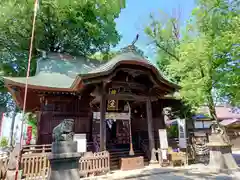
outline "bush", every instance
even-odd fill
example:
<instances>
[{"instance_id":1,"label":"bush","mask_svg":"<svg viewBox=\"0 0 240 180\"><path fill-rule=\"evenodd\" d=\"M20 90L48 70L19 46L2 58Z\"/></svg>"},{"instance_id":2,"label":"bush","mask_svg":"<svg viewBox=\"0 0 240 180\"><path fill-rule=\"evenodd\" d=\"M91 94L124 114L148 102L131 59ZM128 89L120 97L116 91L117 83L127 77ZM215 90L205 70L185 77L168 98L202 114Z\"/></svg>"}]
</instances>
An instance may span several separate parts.
<instances>
[{"instance_id":1,"label":"bush","mask_svg":"<svg viewBox=\"0 0 240 180\"><path fill-rule=\"evenodd\" d=\"M2 137L0 141L0 146L1 148L5 148L8 147L8 139L6 137Z\"/></svg>"}]
</instances>

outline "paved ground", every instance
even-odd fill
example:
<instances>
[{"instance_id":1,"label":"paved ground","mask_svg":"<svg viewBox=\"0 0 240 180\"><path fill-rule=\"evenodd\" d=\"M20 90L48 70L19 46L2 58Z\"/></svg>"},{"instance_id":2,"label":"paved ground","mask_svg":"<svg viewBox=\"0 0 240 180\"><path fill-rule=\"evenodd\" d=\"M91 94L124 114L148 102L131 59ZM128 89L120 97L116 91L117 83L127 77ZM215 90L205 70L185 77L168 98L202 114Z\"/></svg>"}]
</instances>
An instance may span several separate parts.
<instances>
[{"instance_id":1,"label":"paved ground","mask_svg":"<svg viewBox=\"0 0 240 180\"><path fill-rule=\"evenodd\" d=\"M188 167L182 168L160 168L158 164L154 166L150 166L143 169L130 171L117 171L107 175L108 176L97 177L87 178L85 179L100 180L106 179L111 180L121 180L125 179L134 180L206 180L210 179L209 180L213 179L220 180L232 180L230 179L236 180L235 176L236 177L240 177L240 174L236 175L232 175L225 173L221 173L215 172L208 167L204 165L193 165ZM240 165L240 151L235 151L234 150L233 155L238 164Z\"/></svg>"},{"instance_id":2,"label":"paved ground","mask_svg":"<svg viewBox=\"0 0 240 180\"><path fill-rule=\"evenodd\" d=\"M128 179L131 180L215 180L231 180L234 178L228 175L222 174L215 175L217 174L212 174L194 173L189 173L182 171L183 172L178 172L174 173L174 172L162 174L154 174L146 176L139 177L133 178Z\"/></svg>"},{"instance_id":3,"label":"paved ground","mask_svg":"<svg viewBox=\"0 0 240 180\"><path fill-rule=\"evenodd\" d=\"M104 176L85 178L83 179L100 180L121 180L125 179L134 180L206 180L215 180L213 179L220 180L232 180L230 179L236 180L236 176L240 178L240 174L236 175L230 175L226 173L219 173L209 172L210 169L206 166L202 165L193 165L188 167L176 168L160 168L158 164L153 166L149 166L142 169L130 171L117 171ZM238 164L240 165L240 151L236 152L233 152L233 155ZM9 180L14 180L14 176L11 178ZM14 175L14 171L13 173L12 171L12 175Z\"/></svg>"},{"instance_id":4,"label":"paved ground","mask_svg":"<svg viewBox=\"0 0 240 180\"><path fill-rule=\"evenodd\" d=\"M155 166L149 166L144 168L144 169L129 171L117 171L112 174L108 174L107 176L87 178L85 179L98 180L121 180L125 179L134 180L206 180L215 180L213 179L220 180L235 180L233 175L232 175L225 173L214 172L214 169L211 173L208 168L204 168L207 166L202 165L193 167L173 168L159 168L159 164Z\"/></svg>"},{"instance_id":5,"label":"paved ground","mask_svg":"<svg viewBox=\"0 0 240 180\"><path fill-rule=\"evenodd\" d=\"M240 166L240 151L238 152L233 152L233 156L235 159L238 165Z\"/></svg>"}]
</instances>

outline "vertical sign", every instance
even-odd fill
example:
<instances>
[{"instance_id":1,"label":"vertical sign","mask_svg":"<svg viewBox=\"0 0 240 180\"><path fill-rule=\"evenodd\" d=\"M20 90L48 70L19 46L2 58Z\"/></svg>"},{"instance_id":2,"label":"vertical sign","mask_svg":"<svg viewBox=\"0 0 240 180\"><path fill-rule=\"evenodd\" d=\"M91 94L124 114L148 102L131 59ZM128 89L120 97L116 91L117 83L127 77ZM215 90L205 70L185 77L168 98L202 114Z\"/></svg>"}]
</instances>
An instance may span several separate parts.
<instances>
[{"instance_id":1,"label":"vertical sign","mask_svg":"<svg viewBox=\"0 0 240 180\"><path fill-rule=\"evenodd\" d=\"M168 144L167 133L166 129L159 129L159 133L160 147L162 149L168 149Z\"/></svg>"},{"instance_id":2,"label":"vertical sign","mask_svg":"<svg viewBox=\"0 0 240 180\"><path fill-rule=\"evenodd\" d=\"M161 156L162 160L161 161L167 160L167 154L168 144L167 133L166 129L159 129L159 138L160 142Z\"/></svg>"},{"instance_id":3,"label":"vertical sign","mask_svg":"<svg viewBox=\"0 0 240 180\"><path fill-rule=\"evenodd\" d=\"M118 100L109 100L107 106L107 110L114 111L112 110L117 110L118 108ZM114 88L110 88L109 90L109 94L114 95L116 95L118 91L118 89Z\"/></svg>"},{"instance_id":4,"label":"vertical sign","mask_svg":"<svg viewBox=\"0 0 240 180\"><path fill-rule=\"evenodd\" d=\"M178 119L177 122L178 120L178 124L179 138L179 147L182 148L186 148L186 123L185 119Z\"/></svg>"}]
</instances>

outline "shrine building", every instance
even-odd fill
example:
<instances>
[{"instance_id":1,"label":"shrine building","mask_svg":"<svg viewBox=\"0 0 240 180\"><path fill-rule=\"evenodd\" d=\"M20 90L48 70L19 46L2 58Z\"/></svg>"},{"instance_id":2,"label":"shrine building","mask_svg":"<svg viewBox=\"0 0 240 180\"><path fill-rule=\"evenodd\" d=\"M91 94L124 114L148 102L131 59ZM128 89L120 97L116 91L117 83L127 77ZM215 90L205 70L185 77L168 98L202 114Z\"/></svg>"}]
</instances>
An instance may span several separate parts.
<instances>
[{"instance_id":1,"label":"shrine building","mask_svg":"<svg viewBox=\"0 0 240 180\"><path fill-rule=\"evenodd\" d=\"M171 95L179 89L179 86L166 79L154 65L145 58L139 55L129 46L127 51L123 51L110 60L104 63L96 60L56 53L47 53L37 60L37 65L36 74L28 78L28 85L26 109L27 112L35 112L37 115L37 144L52 144L52 129L65 119L74 119L74 134L86 134L88 151L100 151L125 148L131 151L136 151L151 152L153 148L159 148L159 140L158 129L165 129L165 125L162 111L164 107L178 106L180 101L173 98L170 98L166 95ZM23 103L26 77L4 77L5 85L20 108L23 108ZM145 149L142 147L145 142Z\"/></svg>"}]
</instances>

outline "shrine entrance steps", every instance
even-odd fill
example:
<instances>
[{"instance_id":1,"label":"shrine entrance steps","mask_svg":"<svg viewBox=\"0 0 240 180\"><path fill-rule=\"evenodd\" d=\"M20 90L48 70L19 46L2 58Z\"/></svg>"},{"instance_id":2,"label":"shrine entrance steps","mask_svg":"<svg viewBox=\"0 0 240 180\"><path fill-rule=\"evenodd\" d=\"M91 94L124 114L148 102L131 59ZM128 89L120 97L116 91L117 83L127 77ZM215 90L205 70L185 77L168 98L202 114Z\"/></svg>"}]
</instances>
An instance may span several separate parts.
<instances>
[{"instance_id":1,"label":"shrine entrance steps","mask_svg":"<svg viewBox=\"0 0 240 180\"><path fill-rule=\"evenodd\" d=\"M111 148L113 149L108 149L108 150L110 154L110 170L119 170L120 168L120 162L121 158L128 157L130 157L129 152L129 148ZM147 157L146 157L144 152L140 150L134 150L135 155L133 156L143 156L144 158L144 164L145 166L149 165L149 161Z\"/></svg>"}]
</instances>

